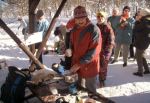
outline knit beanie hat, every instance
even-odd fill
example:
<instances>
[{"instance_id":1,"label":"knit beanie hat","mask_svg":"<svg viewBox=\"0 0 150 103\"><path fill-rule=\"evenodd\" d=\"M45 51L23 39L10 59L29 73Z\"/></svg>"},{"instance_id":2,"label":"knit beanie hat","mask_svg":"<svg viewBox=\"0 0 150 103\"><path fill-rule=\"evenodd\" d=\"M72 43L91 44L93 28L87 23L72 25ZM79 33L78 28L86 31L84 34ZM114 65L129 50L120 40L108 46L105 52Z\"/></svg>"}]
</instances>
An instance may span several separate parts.
<instances>
[{"instance_id":1,"label":"knit beanie hat","mask_svg":"<svg viewBox=\"0 0 150 103\"><path fill-rule=\"evenodd\" d=\"M77 6L74 10L74 18L78 18L87 17L87 13L85 9L85 7L81 6Z\"/></svg>"},{"instance_id":2,"label":"knit beanie hat","mask_svg":"<svg viewBox=\"0 0 150 103\"><path fill-rule=\"evenodd\" d=\"M126 8L127 9L130 11L130 7L129 6L125 6L123 9L123 12Z\"/></svg>"}]
</instances>

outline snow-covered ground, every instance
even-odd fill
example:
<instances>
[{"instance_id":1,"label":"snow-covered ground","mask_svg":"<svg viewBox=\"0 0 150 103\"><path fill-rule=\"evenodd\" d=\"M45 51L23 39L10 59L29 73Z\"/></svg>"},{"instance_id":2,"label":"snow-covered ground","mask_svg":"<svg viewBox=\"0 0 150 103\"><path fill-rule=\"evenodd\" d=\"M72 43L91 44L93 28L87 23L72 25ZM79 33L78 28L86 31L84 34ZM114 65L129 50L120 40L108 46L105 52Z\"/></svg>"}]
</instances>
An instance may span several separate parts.
<instances>
[{"instance_id":1,"label":"snow-covered ground","mask_svg":"<svg viewBox=\"0 0 150 103\"><path fill-rule=\"evenodd\" d=\"M106 82L106 87L99 89L98 87L98 91L107 97L109 97L117 103L150 103L150 74L146 75L142 76L144 77L139 77L132 75L132 73L137 71L137 66L135 61L129 60L128 66L123 68L122 66L123 62L121 57L120 60L118 63L112 64L109 65L107 81ZM16 66L20 68L25 68L30 66L28 59L29 60L27 56L5 32L0 28L0 59L5 59L7 63L10 67L10 65ZM44 55L44 64L50 67L52 63L57 62L58 62L59 64L60 60L59 58L63 56L55 55ZM0 69L0 87L5 80L5 79L8 72L6 69L2 69L1 71ZM15 24L10 24L9 27L15 32L13 33L20 33L20 31L16 30L17 25ZM23 40L23 35L18 34L20 35L17 36L22 40Z\"/></svg>"}]
</instances>

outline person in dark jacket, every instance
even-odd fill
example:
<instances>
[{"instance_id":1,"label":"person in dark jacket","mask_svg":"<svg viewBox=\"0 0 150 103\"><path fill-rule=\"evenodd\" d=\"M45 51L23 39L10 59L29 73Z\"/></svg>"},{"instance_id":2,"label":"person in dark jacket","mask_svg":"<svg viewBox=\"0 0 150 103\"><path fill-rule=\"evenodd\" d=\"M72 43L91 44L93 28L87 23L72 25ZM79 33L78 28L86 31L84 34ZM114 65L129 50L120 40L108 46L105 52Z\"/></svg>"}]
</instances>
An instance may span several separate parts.
<instances>
[{"instance_id":1,"label":"person in dark jacket","mask_svg":"<svg viewBox=\"0 0 150 103\"><path fill-rule=\"evenodd\" d=\"M136 20L135 25L133 30L134 36L134 45L136 48L136 59L138 67L138 71L132 74L134 74L134 75L142 77L143 76L143 72L144 74L148 74L150 73L148 65L146 59L144 55L145 51L148 47L150 43L150 10L148 9L141 9L136 18ZM145 70L146 71L143 71L143 66Z\"/></svg>"}]
</instances>

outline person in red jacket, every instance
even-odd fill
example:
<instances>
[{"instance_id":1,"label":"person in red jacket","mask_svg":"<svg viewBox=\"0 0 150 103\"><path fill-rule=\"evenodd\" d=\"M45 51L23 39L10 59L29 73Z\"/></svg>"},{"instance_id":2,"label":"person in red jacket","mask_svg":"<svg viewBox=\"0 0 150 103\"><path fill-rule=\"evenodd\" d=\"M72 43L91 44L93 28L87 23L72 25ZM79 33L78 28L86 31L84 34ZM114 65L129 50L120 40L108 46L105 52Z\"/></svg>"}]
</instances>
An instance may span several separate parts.
<instances>
[{"instance_id":1,"label":"person in red jacket","mask_svg":"<svg viewBox=\"0 0 150 103\"><path fill-rule=\"evenodd\" d=\"M101 49L101 41L102 43L100 31L97 26L93 25L88 18L87 12L83 6L77 6L74 10L74 14L75 24L71 32L70 43L71 43L72 61L72 66L70 70L73 73L78 73L79 80L78 82L80 86L81 84L82 79L86 80L85 81L85 86L90 92L95 93L96 93L96 78L99 73L99 56ZM66 54L67 56L67 53Z\"/></svg>"}]
</instances>

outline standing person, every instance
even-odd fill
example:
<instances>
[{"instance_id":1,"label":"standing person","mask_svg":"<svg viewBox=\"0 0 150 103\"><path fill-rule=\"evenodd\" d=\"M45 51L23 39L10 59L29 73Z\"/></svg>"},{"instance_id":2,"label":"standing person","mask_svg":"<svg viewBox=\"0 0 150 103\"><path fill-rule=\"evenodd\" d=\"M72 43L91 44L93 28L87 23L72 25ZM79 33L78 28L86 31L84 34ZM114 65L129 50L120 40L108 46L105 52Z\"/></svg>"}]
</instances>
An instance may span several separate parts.
<instances>
[{"instance_id":1,"label":"standing person","mask_svg":"<svg viewBox=\"0 0 150 103\"><path fill-rule=\"evenodd\" d=\"M116 26L117 28L117 23L116 22L119 15L119 9L116 7L114 7L112 11L112 16L108 17L107 21L108 23L109 24L110 24L113 30L114 34L115 35L116 35L115 32ZM113 48L111 56L115 55L114 54L114 48ZM112 60L111 58L110 62Z\"/></svg>"},{"instance_id":2,"label":"standing person","mask_svg":"<svg viewBox=\"0 0 150 103\"><path fill-rule=\"evenodd\" d=\"M127 62L129 49L130 45L132 42L132 32L134 23L134 19L130 17L130 8L129 6L125 6L123 9L123 11L122 15L117 18L117 27L115 31L116 35L115 41L116 45L114 55L114 60L110 63L114 63L118 61L118 57L120 53L121 48L122 46L123 58L123 67L127 66Z\"/></svg>"},{"instance_id":3,"label":"standing person","mask_svg":"<svg viewBox=\"0 0 150 103\"><path fill-rule=\"evenodd\" d=\"M65 46L66 32L66 25L62 23L62 24L57 27L56 28L54 31L54 35L57 36L58 36L59 40L56 44L57 44L56 47L57 48L56 51L58 54L63 55L65 52L66 46Z\"/></svg>"},{"instance_id":4,"label":"standing person","mask_svg":"<svg viewBox=\"0 0 150 103\"><path fill-rule=\"evenodd\" d=\"M20 24L18 28L18 31L21 26L22 28L22 33L24 36L24 40L28 39L27 38L27 34L26 31L27 27L27 23L23 17L18 17L18 22L19 20Z\"/></svg>"},{"instance_id":5,"label":"standing person","mask_svg":"<svg viewBox=\"0 0 150 103\"><path fill-rule=\"evenodd\" d=\"M133 58L134 61L135 59L135 52L133 43L134 41L134 34L133 32L132 38L132 42L130 46L130 50L129 48L130 52L129 58ZM136 12L134 16L133 17L135 20L136 18L138 13L139 13L141 8L139 8Z\"/></svg>"},{"instance_id":6,"label":"standing person","mask_svg":"<svg viewBox=\"0 0 150 103\"><path fill-rule=\"evenodd\" d=\"M70 70L72 73L76 73L77 72L79 77L79 81L78 82L80 86L81 84L82 79L86 80L85 81L85 87L91 92L95 94L96 92L96 78L99 72L99 54L101 50L101 36L98 27L93 25L88 18L87 11L86 13L85 7L81 6L77 6L74 10L75 25L72 30L71 34L71 38L70 40L71 44L72 56L72 66ZM65 54L68 55L68 53Z\"/></svg>"},{"instance_id":7,"label":"standing person","mask_svg":"<svg viewBox=\"0 0 150 103\"><path fill-rule=\"evenodd\" d=\"M138 67L138 71L132 74L134 74L134 75L142 77L144 72L144 74L149 74L150 72L146 59L144 55L145 51L148 47L150 43L150 34L149 36L150 32L150 10L148 9L141 9L137 15L135 25L133 30L134 36L134 45L136 48L136 59ZM143 66L145 70L143 73Z\"/></svg>"},{"instance_id":8,"label":"standing person","mask_svg":"<svg viewBox=\"0 0 150 103\"><path fill-rule=\"evenodd\" d=\"M75 19L73 18L69 20L66 25L66 30L67 30L65 42L66 46L66 50L67 49L69 48L70 38L71 31L75 25Z\"/></svg>"},{"instance_id":9,"label":"standing person","mask_svg":"<svg viewBox=\"0 0 150 103\"><path fill-rule=\"evenodd\" d=\"M106 17L106 13L102 11L100 12L98 12L97 15L97 25L99 28L101 32L102 36L102 47L100 55L100 70L99 77L100 87L101 87L105 86L105 82L107 74L108 63L111 55L112 51L113 48L115 43L114 44L114 40L115 36L114 38L114 33L112 29L109 24L107 24L105 23Z\"/></svg>"},{"instance_id":10,"label":"standing person","mask_svg":"<svg viewBox=\"0 0 150 103\"><path fill-rule=\"evenodd\" d=\"M112 12L112 16L108 17L108 18L107 22L110 23L111 26L115 34L115 30L117 26L117 23L116 22L119 15L119 10L116 6L115 8L113 8Z\"/></svg>"},{"instance_id":11,"label":"standing person","mask_svg":"<svg viewBox=\"0 0 150 103\"><path fill-rule=\"evenodd\" d=\"M75 25L75 19L73 18L69 20L66 25L66 32L67 30L65 40L66 51L70 51L70 39L71 31ZM69 56L65 55L65 67L68 71L71 67L71 62L72 56Z\"/></svg>"},{"instance_id":12,"label":"standing person","mask_svg":"<svg viewBox=\"0 0 150 103\"><path fill-rule=\"evenodd\" d=\"M43 38L45 34L48 29L49 25L49 22L45 19L43 10L37 10L37 13L35 15L36 21L34 27L34 32L42 32L43 34ZM38 49L41 43L40 41L40 43L36 43L35 45L35 49ZM40 62L43 63L42 54L41 52L39 59ZM41 69L38 67L37 65L37 69Z\"/></svg>"}]
</instances>

